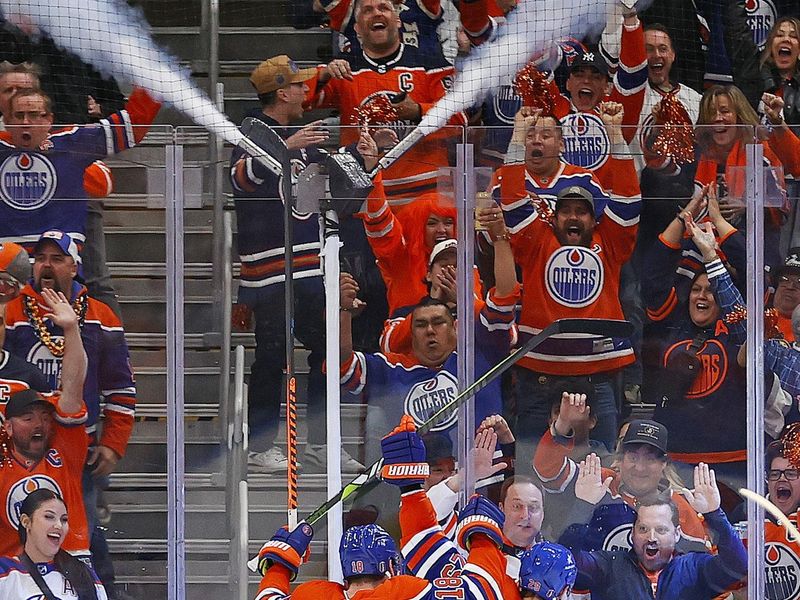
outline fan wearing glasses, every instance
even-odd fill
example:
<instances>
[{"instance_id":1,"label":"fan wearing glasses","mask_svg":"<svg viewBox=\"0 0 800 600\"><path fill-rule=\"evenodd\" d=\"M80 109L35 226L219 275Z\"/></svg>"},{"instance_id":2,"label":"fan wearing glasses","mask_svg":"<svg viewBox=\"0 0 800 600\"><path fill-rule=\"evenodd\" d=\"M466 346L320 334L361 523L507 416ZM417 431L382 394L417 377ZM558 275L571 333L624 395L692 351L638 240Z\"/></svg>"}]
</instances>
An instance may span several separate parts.
<instances>
[{"instance_id":1,"label":"fan wearing glasses","mask_svg":"<svg viewBox=\"0 0 800 600\"><path fill-rule=\"evenodd\" d=\"M768 518L765 523L765 555L768 561L765 596L767 600L776 600L782 598L797 598L800 593L800 578L798 574L797 566L800 561L800 541L790 536L782 526ZM794 455L798 452L797 443L798 431L790 428L781 439L769 444L766 451L767 482L769 498L793 523L797 524L800 501L800 468L787 458Z\"/></svg>"},{"instance_id":2,"label":"fan wearing glasses","mask_svg":"<svg viewBox=\"0 0 800 600\"><path fill-rule=\"evenodd\" d=\"M795 341L792 326L792 312L800 303L800 247L790 248L783 265L775 270L773 281L774 290L773 305L778 311L778 327L788 341Z\"/></svg>"}]
</instances>

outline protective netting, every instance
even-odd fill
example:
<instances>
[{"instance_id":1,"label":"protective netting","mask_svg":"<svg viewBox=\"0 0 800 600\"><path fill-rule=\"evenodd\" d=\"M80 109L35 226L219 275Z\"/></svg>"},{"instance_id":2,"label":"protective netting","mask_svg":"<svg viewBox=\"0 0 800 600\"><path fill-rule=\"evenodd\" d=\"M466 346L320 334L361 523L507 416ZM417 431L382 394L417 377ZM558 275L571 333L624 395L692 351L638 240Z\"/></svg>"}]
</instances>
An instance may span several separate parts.
<instances>
[{"instance_id":1,"label":"protective netting","mask_svg":"<svg viewBox=\"0 0 800 600\"><path fill-rule=\"evenodd\" d=\"M18 241L32 251L43 230L62 228L81 248L87 292L123 314L139 403L126 455L108 479L98 478L87 501L99 524L96 555L111 597L164 597L178 572L191 597L252 595L259 576L239 573L244 555L253 555L294 510L303 517L325 503L331 446L341 462L344 482L381 457L381 440L406 413L420 426L557 318L577 315L627 319L633 333L586 337L575 350L562 335L528 354L456 413L449 412L426 433L431 487L460 470L467 480L438 491L437 518L452 535L458 485L502 502L508 541L521 548L545 536L579 552L630 548L635 499L655 490L695 488L694 463L711 462L723 487L722 505L732 523L746 518L737 490L747 482L747 382L741 346L747 280L746 203L758 193L765 222L761 241L767 267L768 331L790 342L772 341L773 370L765 378L770 413L763 431L771 439L800 416L789 354L800 267L798 209L799 144L786 127L800 127L797 20L798 2L494 0L354 0L149 2L0 0L0 106L6 131L0 139L1 242ZM398 489L372 483L330 516L345 527L376 522L399 538ZM798 597L800 552L777 542L767 549L769 600ZM342 329L326 329L321 235L340 240ZM162 208L176 193L185 199L182 230L184 303L178 317L169 302L171 220ZM784 456L768 456L769 492L793 513L800 495L791 439ZM589 244L582 222L561 229L560 249L544 245L563 198L595 209L586 219L610 237ZM174 417L185 419L185 505L175 504L166 467ZM709 506L678 500L684 527L678 549L703 552L718 540L696 514ZM322 520L301 580L337 574L336 532L326 539ZM340 419L325 408L325 343L327 336L337 338L342 363ZM172 342L184 352L185 412L174 414L166 355ZM185 514L185 572L166 569L174 515ZM294 268L290 385L286 381L285 258ZM245 389L228 384L234 363L227 350L243 345ZM106 406L131 418L129 404L112 398L124 384L105 383ZM709 238L691 228L692 219L715 228L720 260L710 260ZM248 115L264 121L262 132L243 145L239 126ZM609 471L576 492L577 474L599 477L598 464L579 463L594 452ZM283 217L292 201L292 256L285 256ZM588 393L589 413L562 399L562 392ZM52 179L49 151L70 155ZM169 340L169 325L183 317L185 338ZM108 247L103 246L101 206L85 196L105 200ZM91 126L48 136L51 123ZM732 282L722 303L709 280ZM422 329L446 328L442 340L424 341ZM36 94L11 99L19 89L40 87L51 102ZM578 520L573 511L596 499L600 506ZM611 498L595 496L608 475L613 477ZM759 146L765 159L756 167L747 147ZM339 420L338 440L329 441L326 424ZM474 438L481 423L499 436ZM619 427L641 418L630 437ZM71 148L72 135L91 142Z\"/></svg>"}]
</instances>

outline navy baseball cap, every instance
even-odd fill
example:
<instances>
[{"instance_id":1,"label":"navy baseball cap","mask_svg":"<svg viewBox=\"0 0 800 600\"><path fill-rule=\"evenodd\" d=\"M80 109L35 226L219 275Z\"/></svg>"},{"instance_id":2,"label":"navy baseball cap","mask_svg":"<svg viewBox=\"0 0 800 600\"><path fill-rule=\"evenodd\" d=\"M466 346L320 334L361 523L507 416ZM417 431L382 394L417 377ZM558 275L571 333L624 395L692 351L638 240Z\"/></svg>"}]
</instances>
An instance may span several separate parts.
<instances>
[{"instance_id":1,"label":"navy baseball cap","mask_svg":"<svg viewBox=\"0 0 800 600\"><path fill-rule=\"evenodd\" d=\"M578 68L587 67L593 68L607 77L609 76L609 66L600 54L599 52L587 51L579 54L573 61L570 67L570 73L575 72Z\"/></svg>"},{"instance_id":2,"label":"navy baseball cap","mask_svg":"<svg viewBox=\"0 0 800 600\"><path fill-rule=\"evenodd\" d=\"M55 406L39 394L36 390L30 389L25 389L11 395L6 405L5 412L6 419L23 415L29 412L34 404L41 404L55 411Z\"/></svg>"},{"instance_id":3,"label":"navy baseball cap","mask_svg":"<svg viewBox=\"0 0 800 600\"><path fill-rule=\"evenodd\" d=\"M42 234L34 247L34 253L38 251L40 247L44 242L49 241L55 243L60 249L64 255L72 257L76 264L81 264L81 259L77 245L70 235L60 230L49 230Z\"/></svg>"},{"instance_id":4,"label":"navy baseball cap","mask_svg":"<svg viewBox=\"0 0 800 600\"><path fill-rule=\"evenodd\" d=\"M623 438L622 443L623 447L632 444L646 444L654 447L661 451L662 454L667 454L667 445L668 435L667 428L662 424L655 421L654 420L634 420L630 422L628 429Z\"/></svg>"}]
</instances>

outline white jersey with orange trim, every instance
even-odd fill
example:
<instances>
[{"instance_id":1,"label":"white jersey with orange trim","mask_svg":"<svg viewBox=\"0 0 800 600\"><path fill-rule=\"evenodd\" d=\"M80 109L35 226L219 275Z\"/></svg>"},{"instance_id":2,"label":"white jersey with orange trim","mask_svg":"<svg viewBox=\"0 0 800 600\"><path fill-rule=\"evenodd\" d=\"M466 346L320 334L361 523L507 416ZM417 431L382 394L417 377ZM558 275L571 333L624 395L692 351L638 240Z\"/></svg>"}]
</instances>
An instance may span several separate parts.
<instances>
[{"instance_id":1,"label":"white jersey with orange trim","mask_svg":"<svg viewBox=\"0 0 800 600\"><path fill-rule=\"evenodd\" d=\"M17 558L5 557L0 559L0 597L10 600L40 600L44 599L42 592L26 567ZM73 586L56 567L53 562L47 563L35 563L44 581L54 595L57 600L67 600L80 597ZM107 600L105 589L96 574L91 568L87 566L94 581L97 600Z\"/></svg>"},{"instance_id":2,"label":"white jersey with orange trim","mask_svg":"<svg viewBox=\"0 0 800 600\"><path fill-rule=\"evenodd\" d=\"M646 158L642 150L649 147L657 136L659 132L653 112L653 108L657 105L667 96L672 95L685 109L693 126L698 120L701 95L689 87L678 84L668 93L654 87L648 83L636 134L630 146L636 165L637 172L641 172L646 166L659 170L669 169L675 176L681 168L666 157Z\"/></svg>"}]
</instances>

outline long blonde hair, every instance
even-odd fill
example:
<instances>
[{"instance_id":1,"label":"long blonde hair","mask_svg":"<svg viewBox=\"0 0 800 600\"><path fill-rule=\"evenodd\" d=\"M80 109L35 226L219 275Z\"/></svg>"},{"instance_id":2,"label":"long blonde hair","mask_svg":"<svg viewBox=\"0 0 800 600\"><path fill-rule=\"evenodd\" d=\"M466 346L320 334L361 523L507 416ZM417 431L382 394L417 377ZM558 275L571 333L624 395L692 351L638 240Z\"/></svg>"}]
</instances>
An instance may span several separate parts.
<instances>
[{"instance_id":1,"label":"long blonde hair","mask_svg":"<svg viewBox=\"0 0 800 600\"><path fill-rule=\"evenodd\" d=\"M757 137L762 137L759 117L739 88L733 85L713 85L704 92L700 104L696 132L696 138L702 148L709 148L713 146L711 129L705 126L713 124L716 113L716 99L720 96L726 96L730 101L737 118L737 125L750 125L755 129ZM737 132L743 143L752 141L751 129L741 126Z\"/></svg>"}]
</instances>

